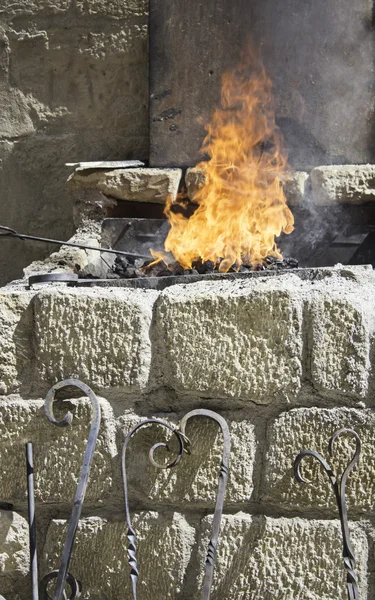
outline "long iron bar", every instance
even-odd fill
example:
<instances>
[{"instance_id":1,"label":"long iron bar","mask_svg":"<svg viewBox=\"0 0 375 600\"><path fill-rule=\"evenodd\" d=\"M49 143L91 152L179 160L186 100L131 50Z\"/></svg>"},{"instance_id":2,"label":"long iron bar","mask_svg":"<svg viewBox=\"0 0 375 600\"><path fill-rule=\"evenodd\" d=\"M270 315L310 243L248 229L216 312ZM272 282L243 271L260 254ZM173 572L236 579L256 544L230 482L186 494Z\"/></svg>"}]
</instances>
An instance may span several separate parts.
<instances>
[{"instance_id":1,"label":"long iron bar","mask_svg":"<svg viewBox=\"0 0 375 600\"><path fill-rule=\"evenodd\" d=\"M222 417L213 411L202 409L196 409L186 414L181 421L177 429L165 422L158 419L147 419L134 426L128 433L125 438L122 451L122 471L125 505L125 512L128 530L127 535L129 541L128 554L128 562L131 570L130 575L132 587L132 599L137 600L137 584L139 576L136 555L136 535L131 523L128 496L128 491L126 467L126 452L130 441L137 430L146 425L157 424L169 429L177 438L179 446L176 458L163 466L154 459L154 452L161 447L169 448L167 443L157 443L150 449L149 456L152 465L161 469L172 468L178 464L187 450L185 446L190 444L185 432L189 419L196 416L201 416L213 419L220 425L224 440L224 444L219 476L218 490L210 540L208 545L205 568L201 600L209 600L211 591L216 553L224 503L226 487L228 478L230 449L230 435L228 425Z\"/></svg>"},{"instance_id":2,"label":"long iron bar","mask_svg":"<svg viewBox=\"0 0 375 600\"><path fill-rule=\"evenodd\" d=\"M27 239L46 243L73 247L88 250L92 250L104 253L108 253L128 257L152 259L151 254L147 255L105 248L86 245L65 241L63 241L36 236L21 234L10 228L4 226L0 226L0 239L3 237L14 237L23 240ZM5 233L1 233L1 231L5 231Z\"/></svg>"},{"instance_id":3,"label":"long iron bar","mask_svg":"<svg viewBox=\"0 0 375 600\"><path fill-rule=\"evenodd\" d=\"M32 600L39 600L38 583L38 573L37 556L36 535L35 507L34 486L33 455L33 446L31 442L26 443L26 458L27 480L28 506L29 533L30 553L30 565L32 589Z\"/></svg>"},{"instance_id":4,"label":"long iron bar","mask_svg":"<svg viewBox=\"0 0 375 600\"><path fill-rule=\"evenodd\" d=\"M78 388L88 397L91 402L92 408L92 417L91 426L75 496L72 512L69 521L67 534L64 546L54 594L53 600L61 600L63 596L66 582L69 582L69 577L76 585L76 581L68 572L76 534L84 500L94 452L99 432L101 415L100 406L97 398L92 389L79 380L67 379L56 384L51 388L47 394L45 402L45 411L48 418L55 426L64 427L70 425L74 416L69 410L61 420L56 420L53 410L53 404L55 400L55 395L58 390L68 386L73 386ZM72 592L71 598L78 598L79 589L77 593Z\"/></svg>"},{"instance_id":5,"label":"long iron bar","mask_svg":"<svg viewBox=\"0 0 375 600\"><path fill-rule=\"evenodd\" d=\"M218 540L220 529L226 489L229 471L229 463L231 442L229 429L225 419L218 414L210 410L202 409L195 409L184 416L180 423L179 430L185 438L186 423L193 417L201 416L213 419L220 425L224 440L223 451L219 475L218 488L215 509L212 526L211 537L208 546L205 567L205 572L202 590L202 600L209 600L211 592Z\"/></svg>"},{"instance_id":6,"label":"long iron bar","mask_svg":"<svg viewBox=\"0 0 375 600\"><path fill-rule=\"evenodd\" d=\"M125 507L125 513L127 525L127 537L129 542L128 551L128 563L131 570L130 575L132 590L132 594L133 600L137 600L137 584L139 576L136 554L136 535L131 522L128 495L128 491L126 467L126 452L130 441L137 430L147 425L156 424L163 426L173 432L176 436L178 441L179 447L177 456L174 461L165 465L161 465L155 461L153 455L156 448L162 446L167 448L167 444L163 443L157 444L151 448L149 456L153 465L162 469L171 468L178 464L183 456L184 448L184 441L182 437L174 427L163 421L158 419L146 419L135 425L128 433L125 438L122 450L122 472Z\"/></svg>"},{"instance_id":7,"label":"long iron bar","mask_svg":"<svg viewBox=\"0 0 375 600\"><path fill-rule=\"evenodd\" d=\"M310 456L316 459L320 463L327 474L333 489L338 507L342 534L343 542L343 554L344 564L347 574L347 586L348 600L359 600L359 593L355 571L356 564L352 547L348 523L348 518L345 491L347 480L350 473L358 462L361 449L361 442L357 433L353 430L344 428L336 431L330 439L328 446L329 454L332 458L333 452L333 445L336 439L342 435L350 435L355 438L356 448L354 454L344 471L339 482L328 462L317 452L310 450L302 450L295 459L294 466L294 475L298 482L305 483L309 483L302 475L300 471L300 463L305 457Z\"/></svg>"}]
</instances>

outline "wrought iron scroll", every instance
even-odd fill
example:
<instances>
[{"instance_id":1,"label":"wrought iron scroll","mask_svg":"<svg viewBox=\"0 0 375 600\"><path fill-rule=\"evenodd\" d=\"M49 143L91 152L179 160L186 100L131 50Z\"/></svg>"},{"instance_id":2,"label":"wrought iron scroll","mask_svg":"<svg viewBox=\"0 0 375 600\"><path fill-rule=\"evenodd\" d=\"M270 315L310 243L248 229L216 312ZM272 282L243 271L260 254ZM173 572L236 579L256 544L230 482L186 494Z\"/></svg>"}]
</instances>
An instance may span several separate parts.
<instances>
[{"instance_id":1,"label":"wrought iron scroll","mask_svg":"<svg viewBox=\"0 0 375 600\"><path fill-rule=\"evenodd\" d=\"M230 443L230 435L228 426L224 418L212 411L203 409L196 409L184 416L180 423L180 432L185 436L186 425L190 418L197 416L202 416L210 418L216 421L220 426L224 440L223 451L219 475L218 489L210 539L208 546L205 565L205 573L203 581L202 593L201 600L209 600L211 592L216 553L225 497L225 494L229 471Z\"/></svg>"},{"instance_id":2,"label":"wrought iron scroll","mask_svg":"<svg viewBox=\"0 0 375 600\"><path fill-rule=\"evenodd\" d=\"M162 465L155 461L154 454L158 448L163 447L169 449L166 443L157 443L152 446L149 453L150 462L156 467L162 469L171 468L177 465L183 457L184 452L188 453L187 446L191 445L186 435L186 426L189 420L197 415L213 419L220 425L224 440L223 454L220 468L218 489L210 539L207 552L201 600L209 600L211 591L215 560L228 476L229 468L230 444L230 435L228 425L222 417L213 411L202 409L197 409L186 414L181 421L178 429L161 420L155 419L147 419L134 426L128 433L123 444L122 455L122 470L125 505L125 512L128 530L127 535L129 541L128 552L128 562L131 570L130 575L132 587L132 599L137 600L137 584L139 576L136 555L136 535L131 523L129 507L126 467L126 452L130 441L137 430L144 426L152 424L158 424L170 430L177 438L179 446L176 458L168 464Z\"/></svg>"},{"instance_id":3,"label":"wrought iron scroll","mask_svg":"<svg viewBox=\"0 0 375 600\"><path fill-rule=\"evenodd\" d=\"M183 455L184 449L184 445L183 436L174 427L163 421L158 419L146 419L133 427L126 436L122 450L122 472L125 507L125 513L127 525L127 537L129 542L128 551L128 563L131 569L130 574L132 589L132 594L133 600L137 599L137 584L139 576L136 554L136 535L132 526L129 507L126 467L126 452L130 441L136 431L145 426L152 424L158 424L168 429L174 433L177 438L179 446L177 457L171 462L165 465L158 464L154 458L154 453L157 448L162 447L168 448L167 443L160 443L156 444L150 449L149 456L151 463L158 468L164 469L173 467L179 463Z\"/></svg>"},{"instance_id":4,"label":"wrought iron scroll","mask_svg":"<svg viewBox=\"0 0 375 600\"><path fill-rule=\"evenodd\" d=\"M94 452L99 432L101 414L99 402L94 392L89 387L79 380L71 379L67 379L56 384L51 388L47 394L45 401L45 411L48 418L53 424L59 427L64 427L71 424L73 417L72 413L68 411L61 420L56 419L53 410L53 406L56 392L65 387L71 386L79 388L90 400L92 407L92 415L91 426L86 447L78 484L76 490L73 507L69 521L67 535L65 541L59 570L53 571L43 578L40 586L41 600L48 600L47 586L51 580L57 579L53 600L62 600L65 595L64 589L67 582L71 589L70 600L73 600L79 597L81 589L80 583L68 572L79 520L81 513L85 495Z\"/></svg>"},{"instance_id":5,"label":"wrought iron scroll","mask_svg":"<svg viewBox=\"0 0 375 600\"><path fill-rule=\"evenodd\" d=\"M333 455L333 446L338 437L342 435L351 435L355 440L356 446L355 451L349 463L342 474L339 482L328 462L317 452L310 450L302 450L296 458L294 464L294 475L298 482L305 483L309 483L302 475L300 471L300 465L302 460L306 457L310 456L316 459L320 463L327 474L333 489L338 507L342 534L343 542L343 554L344 564L347 574L347 586L348 600L359 600L359 593L355 571L356 565L350 537L345 491L347 480L350 473L358 462L361 449L361 442L359 436L354 430L348 429L340 429L333 434L329 441L328 448L330 457Z\"/></svg>"}]
</instances>

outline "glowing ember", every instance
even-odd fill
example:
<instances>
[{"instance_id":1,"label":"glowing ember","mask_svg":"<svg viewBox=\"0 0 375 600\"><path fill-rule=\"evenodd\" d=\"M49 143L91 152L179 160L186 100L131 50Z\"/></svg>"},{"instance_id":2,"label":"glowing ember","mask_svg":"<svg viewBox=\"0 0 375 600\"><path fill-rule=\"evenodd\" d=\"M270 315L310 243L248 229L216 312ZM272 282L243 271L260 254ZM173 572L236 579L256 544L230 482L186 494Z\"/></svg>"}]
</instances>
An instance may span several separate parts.
<instances>
[{"instance_id":1,"label":"glowing ember","mask_svg":"<svg viewBox=\"0 0 375 600\"><path fill-rule=\"evenodd\" d=\"M218 266L219 271L226 272L232 267L239 268L242 263L257 267L268 257L282 258L274 239L282 232L289 233L293 230L293 215L287 206L281 183L282 176L287 166L286 154L280 133L276 125L271 93L271 82L262 66L252 57L243 60L235 72L225 73L222 79L221 104L215 111L206 127L207 134L200 151L209 156L209 160L198 165L205 174L205 182L192 199L199 206L190 218L174 213L170 202L165 211L171 224L171 229L165 241L165 250L171 253L184 269L188 269L198 260L211 261Z\"/></svg>"}]
</instances>

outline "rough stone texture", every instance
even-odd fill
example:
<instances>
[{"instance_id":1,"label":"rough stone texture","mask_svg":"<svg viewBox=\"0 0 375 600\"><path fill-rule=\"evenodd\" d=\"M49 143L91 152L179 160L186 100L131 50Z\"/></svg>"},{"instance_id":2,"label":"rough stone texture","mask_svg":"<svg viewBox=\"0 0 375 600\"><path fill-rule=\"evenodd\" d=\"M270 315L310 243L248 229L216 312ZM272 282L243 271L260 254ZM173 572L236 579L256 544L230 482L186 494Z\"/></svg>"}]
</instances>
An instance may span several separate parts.
<instances>
[{"instance_id":1,"label":"rough stone texture","mask_svg":"<svg viewBox=\"0 0 375 600\"><path fill-rule=\"evenodd\" d=\"M137 535L137 557L140 574L138 585L138 595L141 600L162 600L177 598L181 592L185 571L189 562L194 539L194 531L182 516L176 513L164 517L156 513L144 512L133 515L132 523ZM130 570L127 562L127 548L129 543L126 535L127 529L125 521L113 522L97 517L90 517L80 521L75 549L69 571L83 583L82 599L99 600L115 600L131 596L129 577ZM58 567L63 541L66 534L66 522L61 520L51 521L43 554L41 574Z\"/></svg>"},{"instance_id":2,"label":"rough stone texture","mask_svg":"<svg viewBox=\"0 0 375 600\"><path fill-rule=\"evenodd\" d=\"M311 375L314 386L320 391L339 394L346 394L359 398L367 395L371 371L370 356L371 342L375 326L374 317L374 281L371 281L372 272L370 271L367 282L365 275L361 283L354 272L347 271L347 275L328 277L311 287L312 292L307 313L311 359Z\"/></svg>"},{"instance_id":3,"label":"rough stone texture","mask_svg":"<svg viewBox=\"0 0 375 600\"><path fill-rule=\"evenodd\" d=\"M29 580L24 578L28 575L29 569L29 534L28 525L26 519L14 512L0 510L0 584L1 594L3 594L8 598L18 600L17 588L21 586L25 587L29 585Z\"/></svg>"},{"instance_id":4,"label":"rough stone texture","mask_svg":"<svg viewBox=\"0 0 375 600\"><path fill-rule=\"evenodd\" d=\"M293 478L293 460L302 449L314 450L322 454L332 466L337 476L341 476L352 456L355 446L353 438L346 436L336 441L332 458L328 455L328 441L335 431L344 427L354 429L361 439L362 449L358 464L349 477L346 489L349 509L358 511L373 510L375 505L375 480L374 476L375 452L373 441L374 437L375 419L373 411L341 408L328 409L308 408L290 410L270 423L268 430L268 446L264 472L264 486L263 497L271 503L301 510L329 507L337 511L332 489L327 476L318 462L313 459L304 459L301 468L302 475L312 484L300 484Z\"/></svg>"},{"instance_id":5,"label":"rough stone texture","mask_svg":"<svg viewBox=\"0 0 375 600\"><path fill-rule=\"evenodd\" d=\"M76 273L81 276L87 273L93 276L105 278L108 272L108 264L114 263L114 256L110 254L100 253L93 250L84 250L67 246L63 246L58 251L53 253L49 257L42 261L36 261L32 263L24 269L24 276L28 278L33 275L51 273ZM86 227L81 227L73 237L68 240L69 242L96 247L101 247L101 228L100 224L94 221L90 221Z\"/></svg>"},{"instance_id":6,"label":"rough stone texture","mask_svg":"<svg viewBox=\"0 0 375 600\"><path fill-rule=\"evenodd\" d=\"M188 197L192 200L197 191L202 187L206 180L204 172L198 168L195 167L187 169L185 176L185 182L187 190Z\"/></svg>"},{"instance_id":7,"label":"rough stone texture","mask_svg":"<svg viewBox=\"0 0 375 600\"><path fill-rule=\"evenodd\" d=\"M73 232L72 209L65 187L68 172L63 163L84 160L147 158L148 134L147 2L143 0L119 1L72 2L65 0L22 0L16 3L5 0L2 4L0 42L0 100L3 108L0 119L0 189L7 190L0 207L0 222L28 233L67 240ZM52 248L39 244L10 240L2 244L3 253L0 262L0 283L21 276L22 267L48 254Z\"/></svg>"},{"instance_id":8,"label":"rough stone texture","mask_svg":"<svg viewBox=\"0 0 375 600\"><path fill-rule=\"evenodd\" d=\"M328 205L341 203L346 204L359 204L375 201L375 165L361 165L325 166L313 168L310 175L312 194L312 198L315 204L320 205Z\"/></svg>"},{"instance_id":9,"label":"rough stone texture","mask_svg":"<svg viewBox=\"0 0 375 600\"><path fill-rule=\"evenodd\" d=\"M181 169L161 169L134 168L130 169L117 169L108 171L102 169L95 171L77 171L69 178L68 187L73 192L75 199L79 198L80 190L82 190L85 202L88 195L87 190L94 190L94 194L99 192L104 195L117 200L160 203L164 204L169 196L175 200L182 174Z\"/></svg>"},{"instance_id":10,"label":"rough stone texture","mask_svg":"<svg viewBox=\"0 0 375 600\"><path fill-rule=\"evenodd\" d=\"M159 339L164 340L164 361L162 367L166 382L176 389L221 398L240 398L266 404L279 395L293 397L297 394L301 384L302 334L302 302L301 295L304 284L298 277L291 275L280 279L216 283L207 282L169 288L160 295L156 314Z\"/></svg>"},{"instance_id":11,"label":"rough stone texture","mask_svg":"<svg viewBox=\"0 0 375 600\"><path fill-rule=\"evenodd\" d=\"M145 503L149 501L182 507L189 503L200 505L213 505L216 498L219 471L223 448L223 438L218 423L202 417L194 417L189 421L186 433L191 442L190 451L192 455L184 455L178 466L167 470L158 470L149 463L148 452L155 443L169 440L170 453L160 450L154 456L162 465L165 461L170 462L177 454L178 444L166 429L156 425L143 428L132 438L127 455L127 467L129 488L133 497L132 501L136 500ZM229 426L231 437L231 454L229 476L226 497L226 504L245 502L251 498L254 486L253 481L253 470L257 443L255 438L254 425L248 420L233 421L231 415L223 414ZM129 415L121 419L121 442L131 427L142 420L142 418ZM157 416L170 423L177 424L177 417L170 414Z\"/></svg>"},{"instance_id":12,"label":"rough stone texture","mask_svg":"<svg viewBox=\"0 0 375 600\"><path fill-rule=\"evenodd\" d=\"M33 320L32 301L34 293L30 292L20 292L3 288L0 293L0 345L1 349L0 372L0 395L15 392L19 390L23 383L26 383L30 376L31 361L33 356L32 345Z\"/></svg>"},{"instance_id":13,"label":"rough stone texture","mask_svg":"<svg viewBox=\"0 0 375 600\"><path fill-rule=\"evenodd\" d=\"M16 397L11 397L0 401L0 418L1 428L0 453L2 457L2 468L0 474L0 497L2 502L24 503L26 499L25 443L32 440L34 449L35 493L37 502L71 504L75 493L91 422L91 404L86 398L66 401L55 409L56 418L61 418L69 409L74 415L72 425L68 427L58 427L48 421L44 411L43 401L23 401ZM111 409L106 401L100 400L102 415L101 429L97 443L85 500L85 504L102 505L112 488L112 460L116 452L113 415Z\"/></svg>"},{"instance_id":14,"label":"rough stone texture","mask_svg":"<svg viewBox=\"0 0 375 600\"><path fill-rule=\"evenodd\" d=\"M211 596L212 600L235 598L250 600L257 598L264 600L333 600L347 600L346 577L342 556L342 547L340 527L338 521L328 521L259 517L252 517L243 513L225 517L222 530L220 534L217 561L214 576L214 588ZM351 528L361 599L367 600L367 569L368 547L366 536L358 526L352 524ZM206 517L202 523L203 542L200 552L202 560L209 537L212 517Z\"/></svg>"},{"instance_id":15,"label":"rough stone texture","mask_svg":"<svg viewBox=\"0 0 375 600\"><path fill-rule=\"evenodd\" d=\"M283 186L288 205L293 206L302 206L304 201L306 184L309 177L308 173L301 171L297 171L295 172L289 172L285 173L283 180Z\"/></svg>"},{"instance_id":16,"label":"rough stone texture","mask_svg":"<svg viewBox=\"0 0 375 600\"><path fill-rule=\"evenodd\" d=\"M36 297L35 308L36 366L41 381L54 383L58 380L70 377L80 379L96 389L100 388L121 387L127 391L138 390L145 387L147 383L151 358L151 344L149 336L153 304L157 296L156 292L144 290L88 289L63 289L57 287L42 293Z\"/></svg>"}]
</instances>

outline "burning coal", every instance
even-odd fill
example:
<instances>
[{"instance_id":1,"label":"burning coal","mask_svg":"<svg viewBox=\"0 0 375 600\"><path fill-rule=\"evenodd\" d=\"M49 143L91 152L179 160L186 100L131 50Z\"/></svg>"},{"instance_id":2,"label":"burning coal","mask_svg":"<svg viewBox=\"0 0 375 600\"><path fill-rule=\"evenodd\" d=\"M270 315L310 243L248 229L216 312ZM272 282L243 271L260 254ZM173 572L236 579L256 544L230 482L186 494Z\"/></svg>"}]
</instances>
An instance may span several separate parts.
<instances>
[{"instance_id":1,"label":"burning coal","mask_svg":"<svg viewBox=\"0 0 375 600\"><path fill-rule=\"evenodd\" d=\"M257 268L264 264L266 258L283 259L274 239L283 232L289 234L293 229L294 219L287 205L281 182L287 163L286 153L280 133L276 125L271 92L272 84L262 65L252 56L247 56L233 72L225 73L222 79L221 101L205 128L207 132L201 151L210 158L197 166L205 173L205 181L192 200L198 207L190 218L174 210L174 205L170 201L164 210L172 226L165 242L165 248L184 269L191 269L195 264L208 262L221 272L226 272L230 269L238 270L242 264ZM165 256L155 253L155 258L170 262ZM176 202L184 205L184 200L179 198Z\"/></svg>"}]
</instances>

